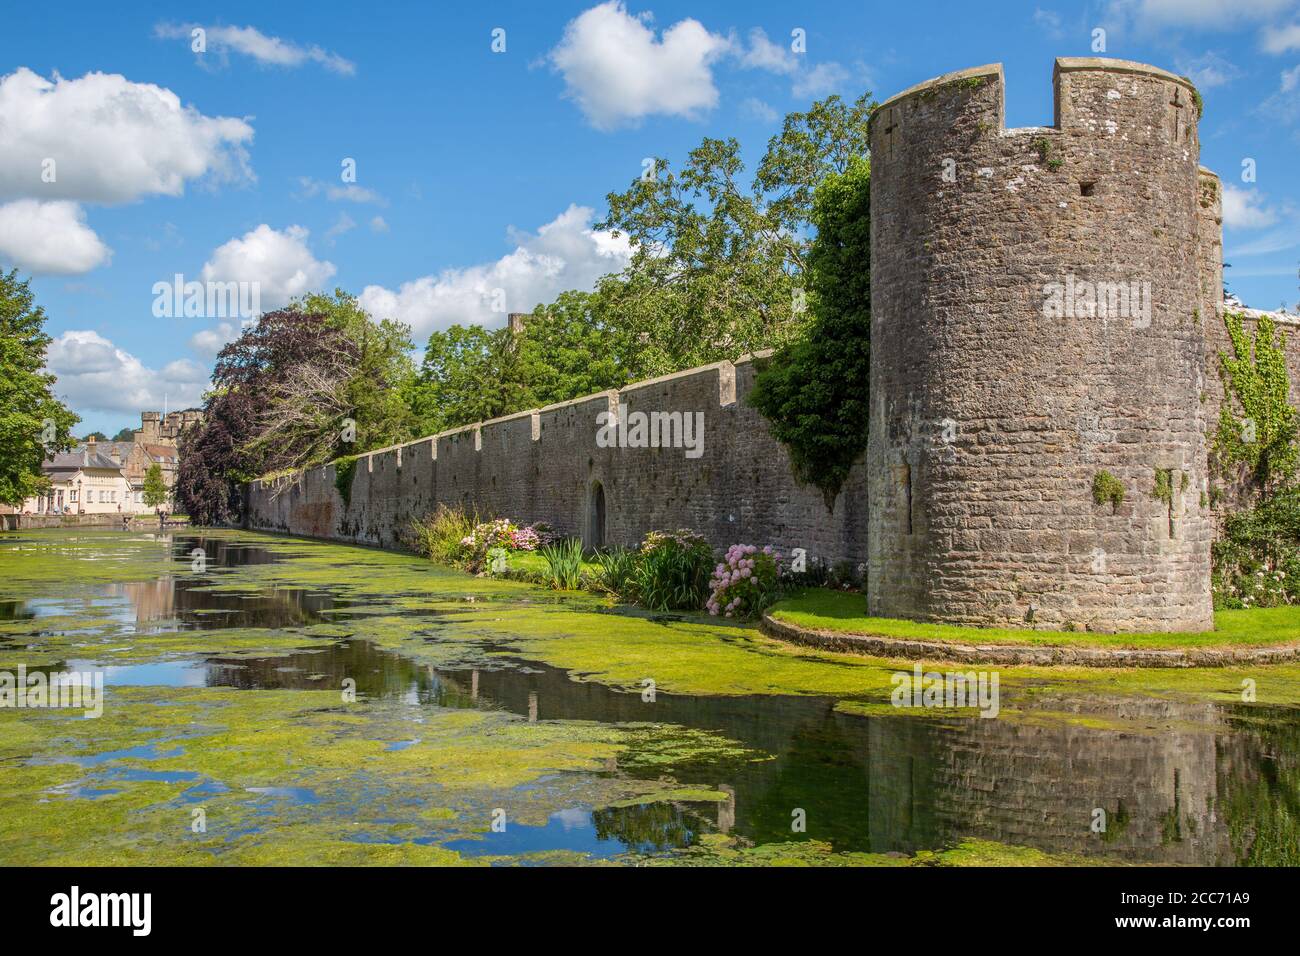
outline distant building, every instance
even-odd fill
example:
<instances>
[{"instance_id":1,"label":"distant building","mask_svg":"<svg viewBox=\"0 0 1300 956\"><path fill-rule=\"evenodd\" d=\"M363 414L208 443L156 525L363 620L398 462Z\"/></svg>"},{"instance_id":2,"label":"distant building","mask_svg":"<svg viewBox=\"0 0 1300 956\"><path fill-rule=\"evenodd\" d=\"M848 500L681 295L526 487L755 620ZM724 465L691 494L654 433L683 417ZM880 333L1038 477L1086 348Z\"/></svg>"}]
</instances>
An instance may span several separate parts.
<instances>
[{"instance_id":1,"label":"distant building","mask_svg":"<svg viewBox=\"0 0 1300 956\"><path fill-rule=\"evenodd\" d=\"M44 496L28 499L21 510L27 513L44 514L133 514L153 511L144 502L144 482L150 468L157 463L169 493L175 483L179 464L178 444L181 433L187 428L202 421L202 412L195 408L163 415L155 411L142 412L142 427L133 431L133 441L87 441L76 446L70 452L57 454L43 463L42 470L51 482L50 491Z\"/></svg>"},{"instance_id":2,"label":"distant building","mask_svg":"<svg viewBox=\"0 0 1300 956\"><path fill-rule=\"evenodd\" d=\"M52 484L48 493L42 497L28 499L23 506L24 513L47 514L82 514L135 513L144 509L143 503L136 503L121 463L95 449L96 443L91 442L77 447L73 451L57 454L43 464L43 472Z\"/></svg>"}]
</instances>

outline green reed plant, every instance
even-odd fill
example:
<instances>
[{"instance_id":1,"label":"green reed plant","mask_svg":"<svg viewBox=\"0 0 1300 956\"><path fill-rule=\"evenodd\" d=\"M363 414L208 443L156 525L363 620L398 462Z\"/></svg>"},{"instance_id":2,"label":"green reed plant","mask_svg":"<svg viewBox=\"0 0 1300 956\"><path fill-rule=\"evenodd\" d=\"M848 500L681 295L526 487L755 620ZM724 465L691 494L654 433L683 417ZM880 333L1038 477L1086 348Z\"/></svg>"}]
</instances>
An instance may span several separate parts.
<instances>
[{"instance_id":1,"label":"green reed plant","mask_svg":"<svg viewBox=\"0 0 1300 956\"><path fill-rule=\"evenodd\" d=\"M638 555L634 550L618 547L614 547L604 551L598 550L593 554L600 569L598 580L601 586L611 593L627 600L635 600L635 589Z\"/></svg>"},{"instance_id":2,"label":"green reed plant","mask_svg":"<svg viewBox=\"0 0 1300 956\"><path fill-rule=\"evenodd\" d=\"M439 564L464 567L470 556L470 549L465 542L479 522L478 513L468 513L463 509L440 504L435 512L413 521L408 531L408 542L416 552Z\"/></svg>"},{"instance_id":3,"label":"green reed plant","mask_svg":"<svg viewBox=\"0 0 1300 956\"><path fill-rule=\"evenodd\" d=\"M566 539L557 543L542 547L539 552L547 564L551 587L560 590L577 590L581 584L583 550L581 542L575 539Z\"/></svg>"},{"instance_id":4,"label":"green reed plant","mask_svg":"<svg viewBox=\"0 0 1300 956\"><path fill-rule=\"evenodd\" d=\"M702 536L690 530L682 529L675 532L651 532L642 543L634 577L637 600L646 607L655 610L685 609L696 610L703 607L709 594L709 581L714 565L712 548Z\"/></svg>"}]
</instances>

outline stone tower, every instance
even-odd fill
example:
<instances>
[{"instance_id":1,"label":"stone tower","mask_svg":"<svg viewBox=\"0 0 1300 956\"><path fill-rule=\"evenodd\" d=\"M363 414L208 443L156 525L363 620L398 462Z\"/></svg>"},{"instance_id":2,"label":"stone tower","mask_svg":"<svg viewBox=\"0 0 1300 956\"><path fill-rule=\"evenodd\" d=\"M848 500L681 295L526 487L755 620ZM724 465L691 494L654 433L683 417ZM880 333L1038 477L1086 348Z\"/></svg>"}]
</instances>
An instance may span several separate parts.
<instances>
[{"instance_id":1,"label":"stone tower","mask_svg":"<svg viewBox=\"0 0 1300 956\"><path fill-rule=\"evenodd\" d=\"M1212 627L1206 446L1204 312L1213 295L1200 276L1211 255L1197 232L1210 220L1200 205L1198 97L1190 82L1151 66L1109 59L1057 59L1054 73L1055 121L1052 127L1005 129L1003 69L993 64L938 77L897 95L877 108L871 123L872 370L868 472L868 607L871 614L956 623L1127 631L1194 630ZM1123 500L1094 501L1094 485L1116 487L1123 487Z\"/></svg>"}]
</instances>

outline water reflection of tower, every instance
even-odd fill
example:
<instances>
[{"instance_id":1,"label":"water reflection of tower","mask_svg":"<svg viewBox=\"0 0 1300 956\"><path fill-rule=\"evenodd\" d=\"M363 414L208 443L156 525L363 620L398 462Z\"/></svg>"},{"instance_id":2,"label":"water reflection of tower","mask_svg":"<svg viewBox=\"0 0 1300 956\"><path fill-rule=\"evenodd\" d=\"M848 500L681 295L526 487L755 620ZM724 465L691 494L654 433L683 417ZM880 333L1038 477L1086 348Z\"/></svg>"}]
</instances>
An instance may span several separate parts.
<instances>
[{"instance_id":1,"label":"water reflection of tower","mask_svg":"<svg viewBox=\"0 0 1300 956\"><path fill-rule=\"evenodd\" d=\"M1216 704L1148 699L1094 701L1075 699L1039 702L1045 709L1073 714L1074 720L1061 717L1038 721L991 719L941 720L902 716L870 719L871 766L869 784L873 849L906 851L972 837L1060 852L1110 856L1137 862L1216 864L1232 859L1228 827L1216 810L1222 747L1236 739L1216 737L1215 728L1223 729ZM1086 724L1104 717L1131 720L1133 729L1106 729ZM1106 832L1093 832L1095 809L1105 811Z\"/></svg>"}]
</instances>

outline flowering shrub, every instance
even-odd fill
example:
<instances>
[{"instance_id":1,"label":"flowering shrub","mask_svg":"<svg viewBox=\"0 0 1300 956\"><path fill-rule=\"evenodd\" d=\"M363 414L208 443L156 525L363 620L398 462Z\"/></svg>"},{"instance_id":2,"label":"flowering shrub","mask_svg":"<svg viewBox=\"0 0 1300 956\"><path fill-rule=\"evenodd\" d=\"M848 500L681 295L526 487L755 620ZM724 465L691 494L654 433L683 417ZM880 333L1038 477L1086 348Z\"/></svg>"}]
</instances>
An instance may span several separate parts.
<instances>
[{"instance_id":1,"label":"flowering shrub","mask_svg":"<svg viewBox=\"0 0 1300 956\"><path fill-rule=\"evenodd\" d=\"M476 524L470 534L461 539L461 545L465 549L472 564L476 566L481 565L489 550L498 547L512 548L512 534L516 529L507 519L501 518L492 521Z\"/></svg>"},{"instance_id":2,"label":"flowering shrub","mask_svg":"<svg viewBox=\"0 0 1300 956\"><path fill-rule=\"evenodd\" d=\"M1224 517L1219 539L1212 546L1212 590L1215 607L1233 609L1300 604L1300 488L1285 488L1273 494L1249 510L1230 513Z\"/></svg>"},{"instance_id":3,"label":"flowering shrub","mask_svg":"<svg viewBox=\"0 0 1300 956\"><path fill-rule=\"evenodd\" d=\"M490 553L496 550L534 552L556 542L562 537L547 524L539 523L519 527L503 517L492 521L475 524L471 532L460 539L460 545L466 559L473 568L481 567Z\"/></svg>"},{"instance_id":4,"label":"flowering shrub","mask_svg":"<svg viewBox=\"0 0 1300 956\"><path fill-rule=\"evenodd\" d=\"M1257 565L1253 572L1242 572L1241 568L1235 568L1236 574L1226 573L1221 569L1212 576L1212 591L1215 608L1242 609L1257 607L1275 607L1300 603L1300 556L1292 555L1281 562L1280 567L1275 568L1268 565Z\"/></svg>"},{"instance_id":5,"label":"flowering shrub","mask_svg":"<svg viewBox=\"0 0 1300 956\"><path fill-rule=\"evenodd\" d=\"M733 544L727 551L722 562L715 567L713 576L709 583L711 591L706 607L711 615L749 619L757 616L775 600L781 571L781 556L768 545L760 551L755 545Z\"/></svg>"},{"instance_id":6,"label":"flowering shrub","mask_svg":"<svg viewBox=\"0 0 1300 956\"><path fill-rule=\"evenodd\" d=\"M535 551L560 541L562 536L553 530L548 524L539 522L534 524L513 529L510 534L511 540L511 546L514 550L527 551Z\"/></svg>"},{"instance_id":7,"label":"flowering shrub","mask_svg":"<svg viewBox=\"0 0 1300 956\"><path fill-rule=\"evenodd\" d=\"M511 546L514 550L527 551L532 551L537 549L539 545L537 532L531 526L514 529L510 534Z\"/></svg>"}]
</instances>

